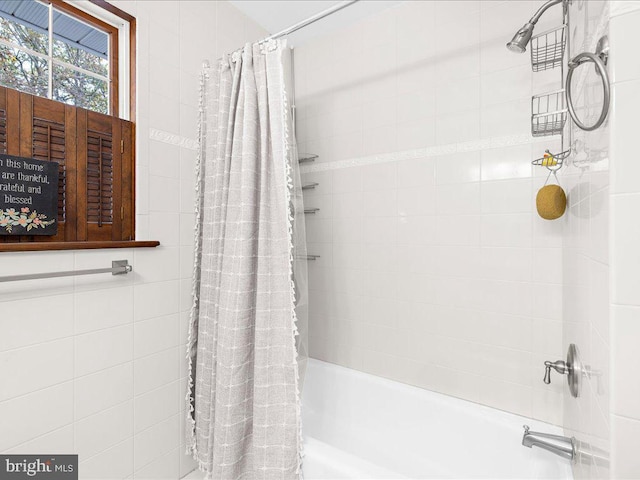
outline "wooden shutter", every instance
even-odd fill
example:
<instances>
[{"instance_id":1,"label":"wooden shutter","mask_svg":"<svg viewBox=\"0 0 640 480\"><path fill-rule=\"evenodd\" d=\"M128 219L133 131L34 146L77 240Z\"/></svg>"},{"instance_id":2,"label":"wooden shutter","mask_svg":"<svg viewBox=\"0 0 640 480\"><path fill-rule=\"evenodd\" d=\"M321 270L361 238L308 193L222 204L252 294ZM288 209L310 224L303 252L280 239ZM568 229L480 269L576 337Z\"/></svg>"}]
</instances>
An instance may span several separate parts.
<instances>
[{"instance_id":1,"label":"wooden shutter","mask_svg":"<svg viewBox=\"0 0 640 480\"><path fill-rule=\"evenodd\" d=\"M3 124L4 142L0 147L0 151L5 154L14 155L19 155L19 117L20 113L19 108L19 92L0 87L0 109L4 118ZM20 237L10 237L0 236L0 243L7 243L20 241Z\"/></svg>"},{"instance_id":2,"label":"wooden shutter","mask_svg":"<svg viewBox=\"0 0 640 480\"><path fill-rule=\"evenodd\" d=\"M54 161L59 162L58 205L58 222L61 223L65 221L65 164L66 154L64 112L62 112L62 117L60 122L44 119L34 115L33 121L32 144L33 158L44 161Z\"/></svg>"},{"instance_id":3,"label":"wooden shutter","mask_svg":"<svg viewBox=\"0 0 640 480\"><path fill-rule=\"evenodd\" d=\"M135 133L134 124L128 121L120 120L121 134L121 201L120 209L121 215L121 240L133 240L135 237Z\"/></svg>"},{"instance_id":4,"label":"wooden shutter","mask_svg":"<svg viewBox=\"0 0 640 480\"><path fill-rule=\"evenodd\" d=\"M74 107L50 100L21 93L21 127L29 125L30 131L21 133L21 155L43 161L57 161L59 165L58 198L58 234L51 237L39 237L37 241L68 241L75 240L76 218L76 200L74 190L76 179L76 111ZM28 118L29 122L24 121L23 116Z\"/></svg>"},{"instance_id":5,"label":"wooden shutter","mask_svg":"<svg viewBox=\"0 0 640 480\"><path fill-rule=\"evenodd\" d=\"M0 94L0 153L7 154L7 126L6 122L7 118L6 103L6 94L3 90Z\"/></svg>"},{"instance_id":6,"label":"wooden shutter","mask_svg":"<svg viewBox=\"0 0 640 480\"><path fill-rule=\"evenodd\" d=\"M0 153L9 154L8 147L8 143L15 143L17 147L18 142L17 139L13 142L9 142L8 139L9 134L7 126L7 112L8 108L7 89L0 87ZM0 236L0 243L6 243L7 241L6 237Z\"/></svg>"},{"instance_id":7,"label":"wooden shutter","mask_svg":"<svg viewBox=\"0 0 640 480\"><path fill-rule=\"evenodd\" d=\"M46 161L55 161L60 163L58 193L58 235L50 237L37 237L38 242L56 241L110 241L134 239L134 129L132 123L116 118L0 87L0 152ZM33 236L0 237L0 242L35 241Z\"/></svg>"},{"instance_id":8,"label":"wooden shutter","mask_svg":"<svg viewBox=\"0 0 640 480\"><path fill-rule=\"evenodd\" d=\"M80 135L78 143L78 156L85 162L79 172L78 183L79 215L83 215L83 220L78 223L78 240L99 241L133 239L133 201L132 156L133 148L132 125L128 122L109 116L85 110L78 111L78 131Z\"/></svg>"},{"instance_id":9,"label":"wooden shutter","mask_svg":"<svg viewBox=\"0 0 640 480\"><path fill-rule=\"evenodd\" d=\"M19 117L20 113L19 106L19 92L1 87L0 88L0 153L12 155L20 155L19 122Z\"/></svg>"}]
</instances>

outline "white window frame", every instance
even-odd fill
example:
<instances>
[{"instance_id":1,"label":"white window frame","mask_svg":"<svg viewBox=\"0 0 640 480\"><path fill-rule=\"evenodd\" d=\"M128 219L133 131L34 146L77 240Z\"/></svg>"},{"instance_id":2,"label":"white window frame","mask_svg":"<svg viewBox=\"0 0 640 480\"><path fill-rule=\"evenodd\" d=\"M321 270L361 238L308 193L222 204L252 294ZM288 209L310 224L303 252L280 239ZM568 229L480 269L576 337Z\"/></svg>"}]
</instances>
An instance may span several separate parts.
<instances>
[{"instance_id":1,"label":"white window frame","mask_svg":"<svg viewBox=\"0 0 640 480\"><path fill-rule=\"evenodd\" d=\"M130 96L131 90L130 73L130 26L129 22L89 1L74 1L64 0L64 2L118 29L118 98L119 118L130 120ZM49 10L48 41L48 54L37 52L19 44L0 38L0 44L29 54L47 60L48 64L48 89L47 96L50 100L53 96L53 63L64 67L107 82L109 95L111 95L111 78L83 69L58 59L53 58L53 18L52 11L55 7L51 2L47 6ZM63 15L70 15L62 11ZM75 20L83 22L82 19Z\"/></svg>"},{"instance_id":2,"label":"white window frame","mask_svg":"<svg viewBox=\"0 0 640 480\"><path fill-rule=\"evenodd\" d=\"M118 29L118 83L119 93L118 97L119 111L119 117L125 120L135 120L130 118L130 102L131 86L130 57L130 23L124 19L87 0L79 1L75 1L63 0L67 3Z\"/></svg>"}]
</instances>

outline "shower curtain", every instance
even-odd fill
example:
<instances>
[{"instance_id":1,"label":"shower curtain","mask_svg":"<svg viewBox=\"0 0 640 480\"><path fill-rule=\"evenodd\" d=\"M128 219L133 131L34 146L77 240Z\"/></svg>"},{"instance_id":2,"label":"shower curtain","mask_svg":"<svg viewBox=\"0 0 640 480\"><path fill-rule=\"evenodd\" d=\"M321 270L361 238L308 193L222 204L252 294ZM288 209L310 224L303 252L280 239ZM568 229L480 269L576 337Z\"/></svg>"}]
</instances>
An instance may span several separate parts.
<instances>
[{"instance_id":1,"label":"shower curtain","mask_svg":"<svg viewBox=\"0 0 640 480\"><path fill-rule=\"evenodd\" d=\"M205 68L202 76L196 217L195 266L188 357L189 363L187 447L209 479L296 479L301 477L301 446L298 351L303 354L304 341L297 337L296 312L306 312L306 274L302 199L294 140L291 136L291 120L284 80L283 57L287 49L283 40L251 45L221 59L215 68Z\"/></svg>"}]
</instances>

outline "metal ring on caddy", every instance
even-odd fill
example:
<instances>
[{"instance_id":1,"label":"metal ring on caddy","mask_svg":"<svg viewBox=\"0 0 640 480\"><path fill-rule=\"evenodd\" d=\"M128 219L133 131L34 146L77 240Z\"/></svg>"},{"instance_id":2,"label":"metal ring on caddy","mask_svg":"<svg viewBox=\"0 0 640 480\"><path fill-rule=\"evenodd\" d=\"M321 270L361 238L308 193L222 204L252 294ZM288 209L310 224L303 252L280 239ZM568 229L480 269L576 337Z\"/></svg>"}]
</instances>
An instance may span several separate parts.
<instances>
[{"instance_id":1,"label":"metal ring on caddy","mask_svg":"<svg viewBox=\"0 0 640 480\"><path fill-rule=\"evenodd\" d=\"M577 126L583 130L588 131L595 130L603 124L607 116L610 104L610 83L607 70L601 57L596 54L588 52L583 52L574 57L568 64L568 69L566 81L566 89L567 107L572 119ZM599 118L594 125L588 126L582 123L577 116L573 105L571 87L571 82L574 70L579 66L590 61L594 63L602 80L604 92L603 108Z\"/></svg>"}]
</instances>

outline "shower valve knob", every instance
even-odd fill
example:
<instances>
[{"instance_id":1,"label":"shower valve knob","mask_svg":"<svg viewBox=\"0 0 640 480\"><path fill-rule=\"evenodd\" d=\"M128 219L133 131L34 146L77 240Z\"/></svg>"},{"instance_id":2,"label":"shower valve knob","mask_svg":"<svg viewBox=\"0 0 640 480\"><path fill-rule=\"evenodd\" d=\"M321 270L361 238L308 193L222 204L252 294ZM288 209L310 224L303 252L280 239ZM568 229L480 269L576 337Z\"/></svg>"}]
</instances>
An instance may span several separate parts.
<instances>
[{"instance_id":1,"label":"shower valve knob","mask_svg":"<svg viewBox=\"0 0 640 480\"><path fill-rule=\"evenodd\" d=\"M551 369L553 368L557 372L561 374L569 373L568 372L567 364L563 360L559 360L555 362L547 361L544 362L545 366L545 374L543 380L545 384L551 384Z\"/></svg>"},{"instance_id":2,"label":"shower valve knob","mask_svg":"<svg viewBox=\"0 0 640 480\"><path fill-rule=\"evenodd\" d=\"M567 380L571 394L576 399L580 393L582 375L585 375L583 366L578 356L578 351L575 344L570 344L568 349L566 362L561 360L553 362L549 361L544 362L545 367L544 384L551 384L551 371L552 367L558 373L567 375Z\"/></svg>"}]
</instances>

